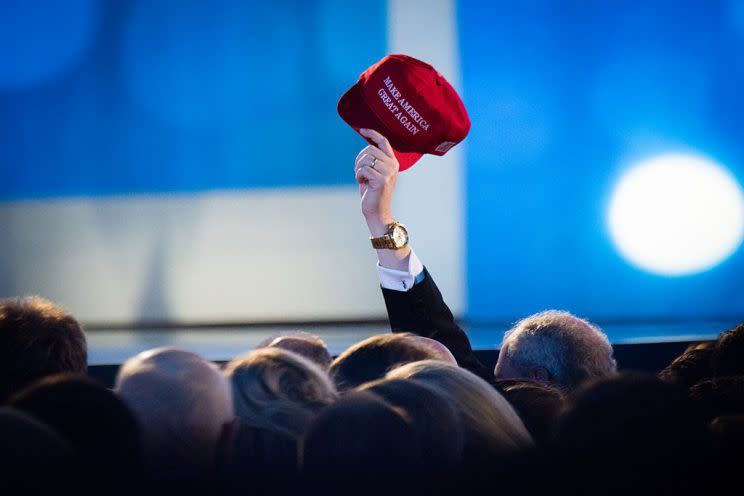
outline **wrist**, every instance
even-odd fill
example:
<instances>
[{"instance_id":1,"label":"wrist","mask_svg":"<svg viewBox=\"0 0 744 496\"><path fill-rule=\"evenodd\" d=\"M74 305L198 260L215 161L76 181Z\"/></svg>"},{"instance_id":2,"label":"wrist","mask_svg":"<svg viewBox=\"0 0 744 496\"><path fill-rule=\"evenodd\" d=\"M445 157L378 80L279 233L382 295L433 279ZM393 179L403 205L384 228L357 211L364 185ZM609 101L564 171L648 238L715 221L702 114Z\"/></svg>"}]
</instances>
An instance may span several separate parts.
<instances>
[{"instance_id":1,"label":"wrist","mask_svg":"<svg viewBox=\"0 0 744 496\"><path fill-rule=\"evenodd\" d=\"M368 227L370 234L374 237L379 237L384 235L387 231L389 225L394 222L393 216L382 216L377 215L365 217Z\"/></svg>"}]
</instances>

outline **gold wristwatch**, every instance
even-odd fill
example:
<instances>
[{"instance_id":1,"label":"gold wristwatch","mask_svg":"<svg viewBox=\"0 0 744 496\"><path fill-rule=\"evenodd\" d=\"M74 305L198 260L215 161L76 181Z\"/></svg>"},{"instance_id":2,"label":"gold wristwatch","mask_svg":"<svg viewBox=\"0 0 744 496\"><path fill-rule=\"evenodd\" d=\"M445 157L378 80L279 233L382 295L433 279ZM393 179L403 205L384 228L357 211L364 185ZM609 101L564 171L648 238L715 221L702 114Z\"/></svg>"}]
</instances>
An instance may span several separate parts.
<instances>
[{"instance_id":1,"label":"gold wristwatch","mask_svg":"<svg viewBox=\"0 0 744 496\"><path fill-rule=\"evenodd\" d=\"M408 231L404 225L396 221L394 221L387 226L387 230L385 234L379 237L370 237L371 244L376 249L391 249L396 250L404 248L408 244L409 236Z\"/></svg>"}]
</instances>

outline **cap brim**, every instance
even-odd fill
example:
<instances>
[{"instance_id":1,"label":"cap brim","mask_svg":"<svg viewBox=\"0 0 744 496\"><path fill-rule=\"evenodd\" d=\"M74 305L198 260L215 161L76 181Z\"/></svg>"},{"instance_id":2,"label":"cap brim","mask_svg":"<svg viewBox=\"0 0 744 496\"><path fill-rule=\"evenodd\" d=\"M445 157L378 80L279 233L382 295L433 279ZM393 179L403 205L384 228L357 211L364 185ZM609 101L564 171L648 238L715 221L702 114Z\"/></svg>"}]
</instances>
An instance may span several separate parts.
<instances>
[{"instance_id":1,"label":"cap brim","mask_svg":"<svg viewBox=\"0 0 744 496\"><path fill-rule=\"evenodd\" d=\"M398 160L399 166L399 172L404 171L409 168L413 166L423 155L422 153L410 152L401 152L394 149L394 154Z\"/></svg>"},{"instance_id":2,"label":"cap brim","mask_svg":"<svg viewBox=\"0 0 744 496\"><path fill-rule=\"evenodd\" d=\"M356 83L342 96L337 105L337 110L341 118L357 132L361 129L372 129L377 131L384 135L391 133L386 133L387 127L377 117L365 102L362 96L362 90L358 82ZM391 143L396 157L399 163L399 171L404 171L414 165L423 155L422 153L412 152L404 152L400 151ZM366 140L370 143L374 145L370 140Z\"/></svg>"}]
</instances>

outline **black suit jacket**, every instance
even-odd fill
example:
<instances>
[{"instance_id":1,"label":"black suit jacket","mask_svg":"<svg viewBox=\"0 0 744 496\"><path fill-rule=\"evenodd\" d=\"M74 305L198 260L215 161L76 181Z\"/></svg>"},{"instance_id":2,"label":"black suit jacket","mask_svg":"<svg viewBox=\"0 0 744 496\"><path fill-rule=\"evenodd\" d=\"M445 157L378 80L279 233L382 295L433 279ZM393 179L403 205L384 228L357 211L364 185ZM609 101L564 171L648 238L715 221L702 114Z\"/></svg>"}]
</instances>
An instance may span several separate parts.
<instances>
[{"instance_id":1,"label":"black suit jacket","mask_svg":"<svg viewBox=\"0 0 744 496\"><path fill-rule=\"evenodd\" d=\"M494 381L493 372L485 367L477 358L473 352L468 338L464 331L457 325L451 312L444 301L440 292L426 268L424 268L424 279L405 292L382 288L384 298L391 327L393 332L409 332L436 340L445 345L451 352L460 366L476 374L493 385Z\"/></svg>"}]
</instances>

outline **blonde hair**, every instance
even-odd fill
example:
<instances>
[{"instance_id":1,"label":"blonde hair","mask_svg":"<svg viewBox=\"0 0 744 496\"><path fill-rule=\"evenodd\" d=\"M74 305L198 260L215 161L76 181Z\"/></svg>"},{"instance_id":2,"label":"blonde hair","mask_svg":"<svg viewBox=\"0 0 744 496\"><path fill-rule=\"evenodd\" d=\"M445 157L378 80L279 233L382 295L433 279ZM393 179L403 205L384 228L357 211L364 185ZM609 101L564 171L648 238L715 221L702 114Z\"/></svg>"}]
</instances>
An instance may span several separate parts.
<instances>
[{"instance_id":1,"label":"blonde hair","mask_svg":"<svg viewBox=\"0 0 744 496\"><path fill-rule=\"evenodd\" d=\"M327 374L311 361L290 351L277 348L261 348L228 363L225 369L225 374L232 384L235 413L245 425L275 430L296 437L302 434L307 425L318 410L334 401L338 396L333 384Z\"/></svg>"},{"instance_id":2,"label":"blonde hair","mask_svg":"<svg viewBox=\"0 0 744 496\"><path fill-rule=\"evenodd\" d=\"M508 454L532 445L532 439L519 416L505 398L488 383L469 371L441 361L425 360L404 365L388 373L387 378L412 379L424 383L452 400L460 412L466 432L466 444L478 452L499 455Z\"/></svg>"}]
</instances>

